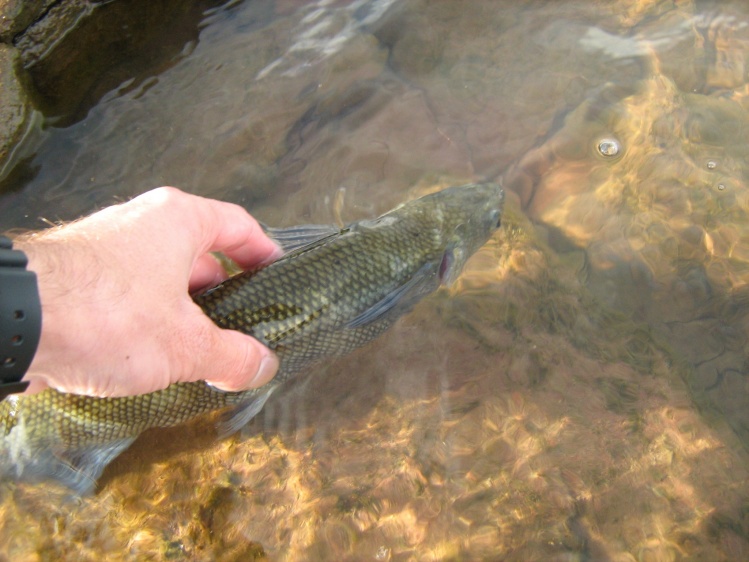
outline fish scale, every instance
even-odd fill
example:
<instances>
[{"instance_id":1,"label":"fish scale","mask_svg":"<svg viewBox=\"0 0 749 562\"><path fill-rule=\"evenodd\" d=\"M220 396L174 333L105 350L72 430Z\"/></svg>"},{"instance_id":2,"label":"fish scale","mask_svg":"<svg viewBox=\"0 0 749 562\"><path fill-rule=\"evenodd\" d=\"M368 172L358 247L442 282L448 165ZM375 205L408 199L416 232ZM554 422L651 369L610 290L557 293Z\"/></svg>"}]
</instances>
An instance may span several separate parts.
<instances>
[{"instance_id":1,"label":"fish scale","mask_svg":"<svg viewBox=\"0 0 749 562\"><path fill-rule=\"evenodd\" d=\"M55 478L79 492L90 490L104 467L147 428L172 426L210 412L229 409L223 433L235 432L258 412L272 392L286 381L309 372L317 362L346 354L376 338L420 300L444 282L454 280L467 259L488 239L499 225L504 195L496 184L474 184L447 189L404 204L376 219L360 221L342 229L331 226L309 225L287 229L269 229L269 234L289 250L282 258L260 270L237 274L194 300L217 325L252 335L275 351L281 364L277 376L264 387L242 392L222 392L202 382L174 384L165 389L141 396L117 398L98 398L61 393L51 388L31 396L11 396L0 404L0 472L6 477L25 479Z\"/></svg>"}]
</instances>

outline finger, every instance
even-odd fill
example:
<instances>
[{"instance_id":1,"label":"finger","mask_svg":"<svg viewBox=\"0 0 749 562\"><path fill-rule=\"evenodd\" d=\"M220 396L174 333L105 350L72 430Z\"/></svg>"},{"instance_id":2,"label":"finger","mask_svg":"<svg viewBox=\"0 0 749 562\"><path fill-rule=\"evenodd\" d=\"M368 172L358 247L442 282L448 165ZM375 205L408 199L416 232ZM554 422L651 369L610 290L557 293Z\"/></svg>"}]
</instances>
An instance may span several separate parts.
<instances>
[{"instance_id":1,"label":"finger","mask_svg":"<svg viewBox=\"0 0 749 562\"><path fill-rule=\"evenodd\" d=\"M189 280L189 292L194 293L207 288L213 287L225 280L228 276L220 262L212 254L204 254L198 258L193 267Z\"/></svg>"},{"instance_id":2,"label":"finger","mask_svg":"<svg viewBox=\"0 0 749 562\"><path fill-rule=\"evenodd\" d=\"M206 209L205 213L201 213L202 223L198 225L202 230L202 242L207 252L214 251L220 251L245 269L267 263L276 259L283 253L274 241L265 234L257 221L240 206L215 200L203 199L208 204L200 207Z\"/></svg>"},{"instance_id":3,"label":"finger","mask_svg":"<svg viewBox=\"0 0 749 562\"><path fill-rule=\"evenodd\" d=\"M240 391L261 386L273 378L279 367L278 359L268 348L254 338L236 331L220 329L211 323L207 345L201 347L205 352L195 359L194 380L203 380L224 391Z\"/></svg>"},{"instance_id":4,"label":"finger","mask_svg":"<svg viewBox=\"0 0 749 562\"><path fill-rule=\"evenodd\" d=\"M186 193L174 187L159 187L143 194L120 206L111 207L97 214L112 212L131 212L137 215L148 213L161 224L179 224L192 237L192 242L189 246L193 249L195 258L209 252L221 251L245 269L270 262L282 255L282 250L265 234L257 221L243 208L234 204L206 198Z\"/></svg>"},{"instance_id":5,"label":"finger","mask_svg":"<svg viewBox=\"0 0 749 562\"><path fill-rule=\"evenodd\" d=\"M222 252L236 263L243 269L248 269L269 264L281 257L284 252L274 241L267 236L255 219L250 217L254 226L248 235L246 240L232 247L227 247L217 250Z\"/></svg>"}]
</instances>

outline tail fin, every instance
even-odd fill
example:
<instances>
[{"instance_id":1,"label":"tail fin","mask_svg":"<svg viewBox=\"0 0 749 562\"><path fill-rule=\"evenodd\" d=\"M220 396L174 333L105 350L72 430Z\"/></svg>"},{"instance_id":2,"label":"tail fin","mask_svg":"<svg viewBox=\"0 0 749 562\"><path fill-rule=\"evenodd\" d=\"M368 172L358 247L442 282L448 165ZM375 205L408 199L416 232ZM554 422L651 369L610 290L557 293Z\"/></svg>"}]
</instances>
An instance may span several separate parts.
<instances>
[{"instance_id":1,"label":"tail fin","mask_svg":"<svg viewBox=\"0 0 749 562\"><path fill-rule=\"evenodd\" d=\"M97 480L106 466L134 441L134 437L121 439L104 444L87 446L79 449L60 451L56 451L52 448L33 448L23 441L22 434L13 435L18 426L3 440L0 452L0 473L3 477L35 482L49 480L58 481L80 495L92 492Z\"/></svg>"}]
</instances>

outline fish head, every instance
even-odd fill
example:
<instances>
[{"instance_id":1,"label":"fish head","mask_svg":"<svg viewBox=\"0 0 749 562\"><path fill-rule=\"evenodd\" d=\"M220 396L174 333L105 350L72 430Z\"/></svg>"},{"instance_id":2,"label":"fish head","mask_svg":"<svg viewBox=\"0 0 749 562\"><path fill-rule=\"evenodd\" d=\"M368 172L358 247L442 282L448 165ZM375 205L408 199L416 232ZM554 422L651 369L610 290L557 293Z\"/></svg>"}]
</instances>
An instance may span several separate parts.
<instances>
[{"instance_id":1,"label":"fish head","mask_svg":"<svg viewBox=\"0 0 749 562\"><path fill-rule=\"evenodd\" d=\"M439 269L440 282L445 285L452 285L459 275L466 262L492 235L500 226L504 200L504 192L499 185L492 183L484 183L451 187L422 199L427 206L433 205L433 215L436 221L433 233L437 239L438 247L442 254Z\"/></svg>"}]
</instances>

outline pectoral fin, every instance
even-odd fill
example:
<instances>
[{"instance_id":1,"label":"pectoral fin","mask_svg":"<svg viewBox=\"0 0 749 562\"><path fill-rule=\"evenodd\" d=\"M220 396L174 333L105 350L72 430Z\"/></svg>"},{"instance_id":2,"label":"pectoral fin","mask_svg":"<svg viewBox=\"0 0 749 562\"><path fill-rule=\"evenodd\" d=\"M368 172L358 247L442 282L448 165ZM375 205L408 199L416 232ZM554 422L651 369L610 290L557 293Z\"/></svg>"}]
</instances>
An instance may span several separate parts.
<instances>
[{"instance_id":1,"label":"pectoral fin","mask_svg":"<svg viewBox=\"0 0 749 562\"><path fill-rule=\"evenodd\" d=\"M385 319L393 320L406 313L420 300L438 287L437 267L432 263L427 263L421 267L416 274L372 306L345 324L347 328L358 328Z\"/></svg>"},{"instance_id":2,"label":"pectoral fin","mask_svg":"<svg viewBox=\"0 0 749 562\"><path fill-rule=\"evenodd\" d=\"M453 285L462 272L462 267L465 260L463 250L456 248L446 250L443 256L439 271L440 282L444 285L450 287Z\"/></svg>"},{"instance_id":3,"label":"pectoral fin","mask_svg":"<svg viewBox=\"0 0 749 562\"><path fill-rule=\"evenodd\" d=\"M219 433L222 438L234 434L247 424L250 420L260 412L266 402L278 385L276 384L270 384L259 389L256 394L241 402L226 414L219 425Z\"/></svg>"}]
</instances>

